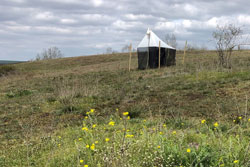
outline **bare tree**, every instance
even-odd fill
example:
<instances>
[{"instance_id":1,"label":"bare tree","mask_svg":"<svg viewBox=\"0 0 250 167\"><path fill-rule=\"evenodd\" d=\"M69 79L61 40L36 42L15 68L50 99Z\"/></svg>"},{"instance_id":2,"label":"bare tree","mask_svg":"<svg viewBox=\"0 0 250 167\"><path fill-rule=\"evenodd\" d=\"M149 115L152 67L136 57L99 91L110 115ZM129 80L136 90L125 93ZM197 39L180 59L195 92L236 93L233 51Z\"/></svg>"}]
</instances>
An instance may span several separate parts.
<instances>
[{"instance_id":1,"label":"bare tree","mask_svg":"<svg viewBox=\"0 0 250 167\"><path fill-rule=\"evenodd\" d=\"M45 49L40 53L38 53L36 59L37 61L40 60L54 59L58 58L62 58L63 56L63 55L60 50L56 47L50 47L52 48Z\"/></svg>"},{"instance_id":2,"label":"bare tree","mask_svg":"<svg viewBox=\"0 0 250 167\"><path fill-rule=\"evenodd\" d=\"M177 43L175 34L168 34L165 36L165 40L167 44L175 48L177 47Z\"/></svg>"},{"instance_id":3,"label":"bare tree","mask_svg":"<svg viewBox=\"0 0 250 167\"><path fill-rule=\"evenodd\" d=\"M129 52L129 50L130 46L126 44L121 50L123 52Z\"/></svg>"},{"instance_id":4,"label":"bare tree","mask_svg":"<svg viewBox=\"0 0 250 167\"><path fill-rule=\"evenodd\" d=\"M221 26L217 25L217 27L216 31L214 31L212 35L215 40L216 44L216 48L218 56L219 64L224 67L229 68L231 68L231 57L233 49L240 44L240 40L242 32L243 32L241 28L233 24L229 24L227 25Z\"/></svg>"},{"instance_id":5,"label":"bare tree","mask_svg":"<svg viewBox=\"0 0 250 167\"><path fill-rule=\"evenodd\" d=\"M111 47L108 47L106 50L106 54L112 54L113 50Z\"/></svg>"}]
</instances>

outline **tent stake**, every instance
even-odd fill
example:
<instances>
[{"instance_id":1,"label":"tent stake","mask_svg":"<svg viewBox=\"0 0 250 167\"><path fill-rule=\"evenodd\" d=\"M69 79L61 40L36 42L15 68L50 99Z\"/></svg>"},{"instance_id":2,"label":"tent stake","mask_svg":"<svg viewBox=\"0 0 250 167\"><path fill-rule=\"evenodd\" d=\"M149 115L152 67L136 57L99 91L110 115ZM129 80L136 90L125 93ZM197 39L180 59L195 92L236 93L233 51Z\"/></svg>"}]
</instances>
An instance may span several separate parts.
<instances>
[{"instance_id":1,"label":"tent stake","mask_svg":"<svg viewBox=\"0 0 250 167\"><path fill-rule=\"evenodd\" d=\"M158 61L159 59L158 67L160 70L160 64L161 58L160 57L161 51L160 47L161 45L161 41L159 41L159 56Z\"/></svg>"},{"instance_id":2,"label":"tent stake","mask_svg":"<svg viewBox=\"0 0 250 167\"><path fill-rule=\"evenodd\" d=\"M132 44L130 44L130 45L129 49L130 47L129 52L130 52L129 55L129 72L131 68L131 62L132 52L131 54L132 50Z\"/></svg>"}]
</instances>

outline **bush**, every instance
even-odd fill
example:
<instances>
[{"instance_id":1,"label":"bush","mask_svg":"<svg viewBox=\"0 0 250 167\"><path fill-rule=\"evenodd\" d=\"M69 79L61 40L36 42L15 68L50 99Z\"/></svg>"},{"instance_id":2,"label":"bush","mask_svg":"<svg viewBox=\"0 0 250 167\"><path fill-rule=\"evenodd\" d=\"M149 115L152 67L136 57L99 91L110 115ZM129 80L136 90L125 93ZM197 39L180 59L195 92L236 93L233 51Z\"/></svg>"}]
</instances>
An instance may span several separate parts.
<instances>
[{"instance_id":1,"label":"bush","mask_svg":"<svg viewBox=\"0 0 250 167\"><path fill-rule=\"evenodd\" d=\"M13 91L15 92L11 91L5 95L8 96L6 97L11 98L18 97L27 96L33 93L31 92L33 91L27 90L20 90L16 91Z\"/></svg>"}]
</instances>

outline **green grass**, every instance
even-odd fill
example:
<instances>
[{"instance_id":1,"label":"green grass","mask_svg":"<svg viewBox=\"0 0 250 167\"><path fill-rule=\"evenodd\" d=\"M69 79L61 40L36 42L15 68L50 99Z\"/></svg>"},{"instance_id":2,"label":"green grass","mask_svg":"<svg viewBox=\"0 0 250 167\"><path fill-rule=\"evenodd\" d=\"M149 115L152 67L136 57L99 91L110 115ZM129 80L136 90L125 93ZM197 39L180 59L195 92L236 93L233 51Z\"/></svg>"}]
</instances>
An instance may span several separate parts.
<instances>
[{"instance_id":1,"label":"green grass","mask_svg":"<svg viewBox=\"0 0 250 167\"><path fill-rule=\"evenodd\" d=\"M86 164L90 166L214 166L250 166L249 148L250 126L249 98L250 74L249 70L250 62L250 51L234 52L233 69L221 69L216 62L216 53L212 51L193 51L188 53L184 64L181 63L183 53L177 52L177 66L158 69L152 69L141 71L137 70L137 58L133 54L132 63L132 71L128 73L128 54L119 54L57 59L48 61L30 62L9 66L15 69L15 73L10 73L0 78L0 166L82 166ZM86 120L87 113L92 107L97 111ZM127 120L122 116L122 112L129 112L131 119ZM86 148L87 144L91 145L98 140L94 150ZM89 128L88 133L82 130L83 125ZM109 126L110 119L115 122L115 126ZM123 138L128 134L133 134L133 138ZM220 123L218 127L214 129L214 122ZM205 124L200 123L203 119L207 120ZM105 138L110 138L110 142L105 142ZM123 131L124 128L130 130L130 132ZM96 128L92 128L93 124L97 124ZM186 149L192 150L189 154ZM81 158L85 163L80 163Z\"/></svg>"}]
</instances>

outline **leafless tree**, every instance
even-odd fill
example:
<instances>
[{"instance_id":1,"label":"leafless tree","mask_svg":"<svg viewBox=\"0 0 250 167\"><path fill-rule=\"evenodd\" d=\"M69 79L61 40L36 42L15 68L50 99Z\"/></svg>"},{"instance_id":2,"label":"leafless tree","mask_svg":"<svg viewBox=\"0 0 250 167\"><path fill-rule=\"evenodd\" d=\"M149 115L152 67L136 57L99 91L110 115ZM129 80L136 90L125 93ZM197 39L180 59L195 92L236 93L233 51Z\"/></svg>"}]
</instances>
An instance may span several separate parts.
<instances>
[{"instance_id":1,"label":"leafless tree","mask_svg":"<svg viewBox=\"0 0 250 167\"><path fill-rule=\"evenodd\" d=\"M220 65L227 68L231 68L232 64L231 63L231 57L233 49L240 44L240 42L241 36L243 32L241 28L233 24L226 24L228 25L221 26L217 25L217 29L214 31L212 35L214 39L216 44L216 48L218 56L219 64Z\"/></svg>"},{"instance_id":2,"label":"leafless tree","mask_svg":"<svg viewBox=\"0 0 250 167\"><path fill-rule=\"evenodd\" d=\"M168 34L165 36L165 40L167 44L175 48L177 48L177 43L175 34Z\"/></svg>"},{"instance_id":3,"label":"leafless tree","mask_svg":"<svg viewBox=\"0 0 250 167\"><path fill-rule=\"evenodd\" d=\"M37 61L40 60L54 59L58 58L62 58L63 56L63 55L60 50L56 47L50 47L52 48L45 49L40 53L38 53L36 59Z\"/></svg>"},{"instance_id":4,"label":"leafless tree","mask_svg":"<svg viewBox=\"0 0 250 167\"><path fill-rule=\"evenodd\" d=\"M129 45L125 45L121 50L123 52L129 52L130 46Z\"/></svg>"},{"instance_id":5,"label":"leafless tree","mask_svg":"<svg viewBox=\"0 0 250 167\"><path fill-rule=\"evenodd\" d=\"M106 54L112 54L113 50L111 47L108 47L106 50Z\"/></svg>"}]
</instances>

